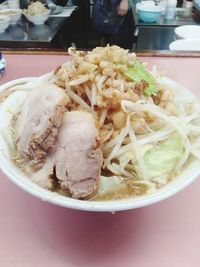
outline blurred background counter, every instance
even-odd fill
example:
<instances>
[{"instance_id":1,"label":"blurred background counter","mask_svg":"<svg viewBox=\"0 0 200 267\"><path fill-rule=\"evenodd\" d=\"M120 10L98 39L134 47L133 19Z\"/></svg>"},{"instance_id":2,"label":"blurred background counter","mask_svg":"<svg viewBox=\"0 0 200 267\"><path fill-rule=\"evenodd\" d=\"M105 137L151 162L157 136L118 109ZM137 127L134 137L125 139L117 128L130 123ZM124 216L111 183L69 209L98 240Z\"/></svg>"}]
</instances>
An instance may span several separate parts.
<instances>
[{"instance_id":1,"label":"blurred background counter","mask_svg":"<svg viewBox=\"0 0 200 267\"><path fill-rule=\"evenodd\" d=\"M192 16L192 12L189 16L185 17L181 15L183 14L181 13L179 8L177 8L177 12L175 18L172 20L166 20L164 16L161 16L159 20L157 22L153 23L149 23L141 21L136 14L135 19L136 17L136 23L137 41L135 45L135 47L137 51L154 50L168 50L169 48L170 43L174 41L176 39L174 31L177 26L188 25L199 25L195 21Z\"/></svg>"},{"instance_id":2,"label":"blurred background counter","mask_svg":"<svg viewBox=\"0 0 200 267\"><path fill-rule=\"evenodd\" d=\"M10 25L6 32L0 34L0 46L3 48L14 48L18 47L23 48L38 48L61 47L62 37L60 34L62 30L63 25L67 24L71 22L71 18L62 18L51 18L43 25L33 25L29 22L28 22L23 19L16 25Z\"/></svg>"},{"instance_id":3,"label":"blurred background counter","mask_svg":"<svg viewBox=\"0 0 200 267\"><path fill-rule=\"evenodd\" d=\"M0 48L39 48L65 48L76 44L77 47L88 47L88 36L89 10L89 1L85 0L85 2L78 5L71 5L63 7L63 12L56 14L50 14L49 18L44 24L40 25L35 25L30 22L22 15L20 19L15 25L10 25L4 32L0 33Z\"/></svg>"},{"instance_id":4,"label":"blurred background counter","mask_svg":"<svg viewBox=\"0 0 200 267\"><path fill-rule=\"evenodd\" d=\"M72 46L82 49L91 49L102 44L102 38L94 31L91 19L92 8L93 4L93 0L65 0L64 2L60 0L56 0L53 2L50 0L45 0L49 4L64 5L64 9L68 10L68 14L64 17L62 14L50 15L49 19L42 25L37 26L30 23L23 15L16 25L11 25L2 33L0 33L0 49L10 48L13 49L19 48L42 49L65 49ZM170 20L166 20L164 13L163 13L156 22L151 23L140 20L137 12L136 11L137 0L131 0L134 2L133 11L133 18L134 18L132 30L128 33L129 39L131 39L131 45L127 45L127 38L123 37L124 47L138 51L161 50L169 50L169 44L174 41L174 31L177 26L184 25L198 25L200 22L195 16L194 9L192 10L185 16L185 9L179 6L183 4L179 1L176 8L175 17ZM25 2L21 2L24 6L25 6Z\"/></svg>"}]
</instances>

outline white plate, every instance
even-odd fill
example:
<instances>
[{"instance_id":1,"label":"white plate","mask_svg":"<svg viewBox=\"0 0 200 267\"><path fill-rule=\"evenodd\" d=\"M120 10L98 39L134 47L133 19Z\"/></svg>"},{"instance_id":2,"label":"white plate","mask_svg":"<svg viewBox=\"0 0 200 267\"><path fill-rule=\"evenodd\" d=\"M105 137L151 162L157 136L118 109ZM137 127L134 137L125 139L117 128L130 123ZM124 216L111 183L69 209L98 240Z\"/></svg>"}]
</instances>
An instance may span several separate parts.
<instances>
[{"instance_id":1,"label":"white plate","mask_svg":"<svg viewBox=\"0 0 200 267\"><path fill-rule=\"evenodd\" d=\"M175 29L175 33L176 39L189 39L187 38L196 39L200 39L200 26L196 25L184 25L182 26L176 27Z\"/></svg>"},{"instance_id":2,"label":"white plate","mask_svg":"<svg viewBox=\"0 0 200 267\"><path fill-rule=\"evenodd\" d=\"M194 160L188 164L187 168L185 168L179 176L162 188L151 194L127 199L110 201L88 201L78 200L60 195L58 193L52 192L42 188L35 184L14 164L10 158L8 145L3 136L4 130L8 128L13 115L8 110L10 109L15 112L17 111L24 100L28 91L18 91L11 94L2 104L0 110L0 167L7 177L18 186L27 192L45 201L61 206L80 210L95 211L110 211L108 212L133 209L146 206L163 200L177 193L194 181L200 174L200 160ZM196 98L193 94L175 82L167 78L162 78L161 83L167 84L174 89L177 100L184 103L193 102ZM28 90L31 90L33 84L42 82L44 80L48 80L49 74L38 78L27 78L16 80L0 86L0 92L2 92L14 85L21 84L29 81Z\"/></svg>"},{"instance_id":3,"label":"white plate","mask_svg":"<svg viewBox=\"0 0 200 267\"><path fill-rule=\"evenodd\" d=\"M181 39L183 40L178 40L174 41L169 45L169 49L173 51L200 51L200 39Z\"/></svg>"},{"instance_id":4,"label":"white plate","mask_svg":"<svg viewBox=\"0 0 200 267\"><path fill-rule=\"evenodd\" d=\"M51 5L53 6L49 6L49 8L51 11L50 15L54 15L59 14L63 12L64 7L55 5Z\"/></svg>"}]
</instances>

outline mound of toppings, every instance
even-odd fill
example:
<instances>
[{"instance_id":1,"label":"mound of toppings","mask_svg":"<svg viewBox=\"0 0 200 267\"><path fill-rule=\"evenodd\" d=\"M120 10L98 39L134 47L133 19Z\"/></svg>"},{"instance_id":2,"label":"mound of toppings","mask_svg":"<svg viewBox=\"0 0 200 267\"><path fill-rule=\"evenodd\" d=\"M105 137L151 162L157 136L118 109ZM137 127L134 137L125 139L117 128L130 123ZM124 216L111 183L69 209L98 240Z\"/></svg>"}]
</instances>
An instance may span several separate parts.
<instances>
[{"instance_id":1,"label":"mound of toppings","mask_svg":"<svg viewBox=\"0 0 200 267\"><path fill-rule=\"evenodd\" d=\"M43 14L49 11L50 10L46 8L44 4L39 1L35 1L37 2L31 2L31 4L27 7L28 8L23 10L24 14L32 16Z\"/></svg>"}]
</instances>

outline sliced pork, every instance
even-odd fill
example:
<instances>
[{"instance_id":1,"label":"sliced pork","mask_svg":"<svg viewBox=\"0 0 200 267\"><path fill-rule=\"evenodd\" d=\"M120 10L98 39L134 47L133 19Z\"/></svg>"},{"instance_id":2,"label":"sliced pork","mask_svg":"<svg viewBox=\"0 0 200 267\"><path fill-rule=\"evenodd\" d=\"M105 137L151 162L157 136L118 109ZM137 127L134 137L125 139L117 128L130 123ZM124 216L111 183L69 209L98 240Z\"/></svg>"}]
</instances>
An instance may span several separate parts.
<instances>
[{"instance_id":1,"label":"sliced pork","mask_svg":"<svg viewBox=\"0 0 200 267\"><path fill-rule=\"evenodd\" d=\"M68 96L63 89L55 85L51 84L45 84L32 90L28 95L22 107L21 112L18 117L16 123L16 138L17 150L21 156L29 159L35 164L39 162L44 159L46 155L49 148L54 144L57 133L62 121L63 114L66 109L66 106L70 101Z\"/></svg>"},{"instance_id":2,"label":"sliced pork","mask_svg":"<svg viewBox=\"0 0 200 267\"><path fill-rule=\"evenodd\" d=\"M66 112L63 118L62 126L59 131L58 138L56 146L56 166L55 170L57 179L60 180L62 188L66 188L69 190L73 197L78 198L84 197L94 192L97 188L98 181L99 179L102 161L102 156L100 148L97 147L97 141L98 135L97 130L95 126L94 120L91 114L87 112Z\"/></svg>"},{"instance_id":3,"label":"sliced pork","mask_svg":"<svg viewBox=\"0 0 200 267\"><path fill-rule=\"evenodd\" d=\"M33 181L38 185L44 188L51 190L55 190L56 188L57 182L54 171L54 154L50 152L46 158L45 162L41 168L40 169L33 173L32 170L33 169L27 168L26 170L32 181Z\"/></svg>"},{"instance_id":4,"label":"sliced pork","mask_svg":"<svg viewBox=\"0 0 200 267\"><path fill-rule=\"evenodd\" d=\"M55 145L51 152L48 156L45 164L41 170L33 175L32 178L43 187L51 188L53 185L52 175L53 171L60 185L63 190L68 190L73 198L83 198L92 195L97 190L102 162L102 153L97 143L98 137L98 133L92 115L87 112L66 112L63 117L62 126L60 127Z\"/></svg>"}]
</instances>

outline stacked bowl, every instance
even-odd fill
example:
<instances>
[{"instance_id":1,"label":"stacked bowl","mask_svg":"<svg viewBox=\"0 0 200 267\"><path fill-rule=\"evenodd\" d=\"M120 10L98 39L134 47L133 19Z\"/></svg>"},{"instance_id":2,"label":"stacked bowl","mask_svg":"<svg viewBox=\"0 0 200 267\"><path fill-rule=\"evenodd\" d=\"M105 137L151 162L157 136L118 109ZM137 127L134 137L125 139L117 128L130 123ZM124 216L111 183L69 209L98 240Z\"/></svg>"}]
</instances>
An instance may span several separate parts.
<instances>
[{"instance_id":1,"label":"stacked bowl","mask_svg":"<svg viewBox=\"0 0 200 267\"><path fill-rule=\"evenodd\" d=\"M175 41L173 42L169 45L169 49L173 51L200 51L200 26L196 25L182 25L184 26L177 27L175 30Z\"/></svg>"},{"instance_id":2,"label":"stacked bowl","mask_svg":"<svg viewBox=\"0 0 200 267\"><path fill-rule=\"evenodd\" d=\"M14 25L17 24L17 23L21 17L22 13L22 10L20 9L4 9L0 10L0 15L6 16L9 17L10 23L10 24Z\"/></svg>"},{"instance_id":3,"label":"stacked bowl","mask_svg":"<svg viewBox=\"0 0 200 267\"><path fill-rule=\"evenodd\" d=\"M10 18L9 17L4 15L0 15L0 33L3 33L8 27L10 22Z\"/></svg>"},{"instance_id":4,"label":"stacked bowl","mask_svg":"<svg viewBox=\"0 0 200 267\"><path fill-rule=\"evenodd\" d=\"M152 23L157 22L160 18L164 10L164 7L157 5L156 5L154 1L143 1L141 2L136 4L136 11L140 20L146 23Z\"/></svg>"}]
</instances>

